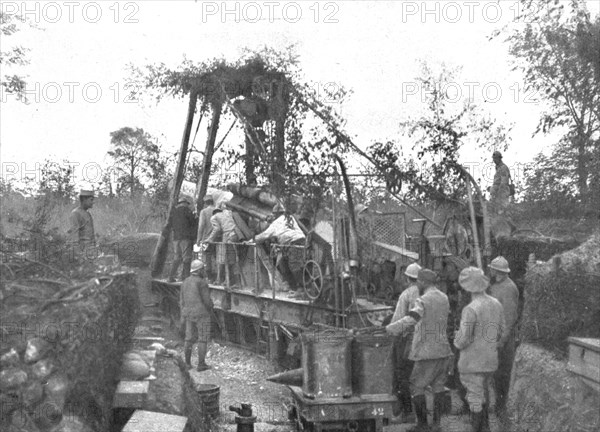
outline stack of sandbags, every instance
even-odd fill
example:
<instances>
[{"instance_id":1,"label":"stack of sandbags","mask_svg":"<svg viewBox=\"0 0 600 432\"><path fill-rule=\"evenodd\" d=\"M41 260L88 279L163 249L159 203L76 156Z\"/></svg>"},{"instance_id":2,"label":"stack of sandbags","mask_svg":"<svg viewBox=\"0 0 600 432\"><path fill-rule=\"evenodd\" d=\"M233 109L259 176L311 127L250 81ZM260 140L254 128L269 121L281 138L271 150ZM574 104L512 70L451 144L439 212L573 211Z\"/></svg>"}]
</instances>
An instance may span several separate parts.
<instances>
[{"instance_id":1,"label":"stack of sandbags","mask_svg":"<svg viewBox=\"0 0 600 432\"><path fill-rule=\"evenodd\" d=\"M567 353L567 336L591 337L600 338L600 234L596 233L586 242L572 250L556 255L546 262L538 262L530 265L525 278L525 302L522 321L522 330L524 339L562 353Z\"/></svg>"}]
</instances>

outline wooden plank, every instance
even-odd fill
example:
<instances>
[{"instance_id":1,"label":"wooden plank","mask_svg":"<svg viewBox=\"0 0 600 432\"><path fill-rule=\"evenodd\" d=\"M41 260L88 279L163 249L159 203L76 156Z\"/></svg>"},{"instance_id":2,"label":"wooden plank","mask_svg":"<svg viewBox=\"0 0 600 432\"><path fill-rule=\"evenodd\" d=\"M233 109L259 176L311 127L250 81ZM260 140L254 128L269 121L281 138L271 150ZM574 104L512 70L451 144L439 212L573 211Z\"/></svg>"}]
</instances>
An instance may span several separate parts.
<instances>
[{"instance_id":1,"label":"wooden plank","mask_svg":"<svg viewBox=\"0 0 600 432\"><path fill-rule=\"evenodd\" d=\"M569 344L578 345L590 349L597 352L600 352L600 339L589 338L569 337L568 340Z\"/></svg>"},{"instance_id":2,"label":"wooden plank","mask_svg":"<svg viewBox=\"0 0 600 432\"><path fill-rule=\"evenodd\" d=\"M142 410L136 410L125 426L122 432L183 432L187 424L187 417Z\"/></svg>"},{"instance_id":3,"label":"wooden plank","mask_svg":"<svg viewBox=\"0 0 600 432\"><path fill-rule=\"evenodd\" d=\"M175 173L175 180L171 192L169 205L167 219L155 248L150 265L151 273L152 277L155 277L162 273L168 250L168 244L171 228L173 213L178 201L179 194L184 175L185 165L193 121L195 111L198 97L196 92L191 92L189 101L187 117L181 144L178 162Z\"/></svg>"},{"instance_id":4,"label":"wooden plank","mask_svg":"<svg viewBox=\"0 0 600 432\"><path fill-rule=\"evenodd\" d=\"M113 400L113 408L143 408L146 401L149 388L149 381L120 381L117 386Z\"/></svg>"}]
</instances>

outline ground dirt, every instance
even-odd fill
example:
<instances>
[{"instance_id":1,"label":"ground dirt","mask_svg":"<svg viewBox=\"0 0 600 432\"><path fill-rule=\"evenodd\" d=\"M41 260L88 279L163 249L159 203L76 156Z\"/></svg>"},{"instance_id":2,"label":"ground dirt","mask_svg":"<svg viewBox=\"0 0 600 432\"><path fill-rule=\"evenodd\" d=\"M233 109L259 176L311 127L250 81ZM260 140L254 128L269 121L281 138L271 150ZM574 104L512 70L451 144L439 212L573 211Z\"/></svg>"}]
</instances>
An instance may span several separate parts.
<instances>
[{"instance_id":1,"label":"ground dirt","mask_svg":"<svg viewBox=\"0 0 600 432\"><path fill-rule=\"evenodd\" d=\"M189 373L199 382L220 386L220 416L210 430L215 431L236 431L235 413L228 410L231 405L239 407L242 402L252 404L254 415L258 416L254 432L286 432L295 430L287 418L287 406L291 400L287 387L266 381L266 378L276 372L272 364L265 358L243 349L233 346L228 346L215 342L210 342L206 362L212 366L208 371L198 372L193 369ZM146 409L184 416L183 387L184 380L175 358L157 356L155 366L157 379L151 383ZM183 342L169 324L169 320L162 316L156 307L156 299L150 289L151 279L148 270L137 270L141 304L146 306L136 332L139 336L155 336L164 338L165 347L176 350L179 357L183 357ZM197 355L194 349L192 364L197 365Z\"/></svg>"}]
</instances>

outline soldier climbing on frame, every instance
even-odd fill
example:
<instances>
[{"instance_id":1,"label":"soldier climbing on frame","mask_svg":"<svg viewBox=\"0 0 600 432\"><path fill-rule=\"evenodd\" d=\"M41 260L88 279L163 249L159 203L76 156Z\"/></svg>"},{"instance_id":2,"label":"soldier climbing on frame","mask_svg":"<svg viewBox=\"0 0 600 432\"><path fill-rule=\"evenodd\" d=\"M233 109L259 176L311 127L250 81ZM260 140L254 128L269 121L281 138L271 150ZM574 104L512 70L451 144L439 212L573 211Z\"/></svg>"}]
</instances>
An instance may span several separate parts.
<instances>
[{"instance_id":1,"label":"soldier climbing on frame","mask_svg":"<svg viewBox=\"0 0 600 432\"><path fill-rule=\"evenodd\" d=\"M257 235L247 243L253 242L257 245L271 240L275 246L276 250L276 267L278 268L291 290L298 291L298 284L290 268L290 261L302 260L303 249L295 246L304 246L305 240L305 235L292 215L286 214L285 209L282 205L278 203L273 208L273 220L266 230Z\"/></svg>"},{"instance_id":2,"label":"soldier climbing on frame","mask_svg":"<svg viewBox=\"0 0 600 432\"><path fill-rule=\"evenodd\" d=\"M212 228L209 236L204 242L204 249L208 248L209 244L219 242L217 245L217 264L219 268L218 274L219 278L218 283L228 286L234 287L238 286L238 278L234 270L237 259L237 249L235 243L237 243L242 236L233 218L232 212L225 207L225 203L221 202L218 207L213 210L213 214L210 220ZM224 275L221 270L225 269Z\"/></svg>"},{"instance_id":3,"label":"soldier climbing on frame","mask_svg":"<svg viewBox=\"0 0 600 432\"><path fill-rule=\"evenodd\" d=\"M189 276L191 264L193 257L193 245L196 238L197 220L191 208L194 200L189 196L185 195L181 195L177 205L173 213L173 218L172 227L174 258L170 271L168 281L175 282L179 266L183 263L181 280L185 280Z\"/></svg>"},{"instance_id":4,"label":"soldier climbing on frame","mask_svg":"<svg viewBox=\"0 0 600 432\"><path fill-rule=\"evenodd\" d=\"M215 208L213 196L207 193L203 199L204 207L199 214L199 220L197 240L198 244L199 245L207 240L212 230L211 219ZM216 249L214 244L210 244L206 249L202 251L202 256L205 266L205 270L209 281L211 282L215 280L215 274L213 271L213 263L216 256L215 251Z\"/></svg>"}]
</instances>

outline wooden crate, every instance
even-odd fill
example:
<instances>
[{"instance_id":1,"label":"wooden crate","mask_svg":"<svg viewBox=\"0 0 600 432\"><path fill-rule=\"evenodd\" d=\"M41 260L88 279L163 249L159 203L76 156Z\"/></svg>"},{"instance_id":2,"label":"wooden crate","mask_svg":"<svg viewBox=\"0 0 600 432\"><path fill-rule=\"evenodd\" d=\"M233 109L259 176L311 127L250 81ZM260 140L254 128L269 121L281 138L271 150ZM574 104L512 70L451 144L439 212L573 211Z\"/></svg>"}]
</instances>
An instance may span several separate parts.
<instances>
[{"instance_id":1,"label":"wooden crate","mask_svg":"<svg viewBox=\"0 0 600 432\"><path fill-rule=\"evenodd\" d=\"M587 385L600 392L600 339L568 337L569 347L569 359L567 369L578 376Z\"/></svg>"}]
</instances>

